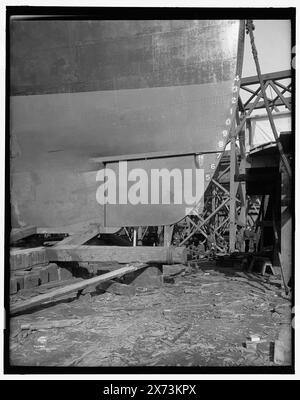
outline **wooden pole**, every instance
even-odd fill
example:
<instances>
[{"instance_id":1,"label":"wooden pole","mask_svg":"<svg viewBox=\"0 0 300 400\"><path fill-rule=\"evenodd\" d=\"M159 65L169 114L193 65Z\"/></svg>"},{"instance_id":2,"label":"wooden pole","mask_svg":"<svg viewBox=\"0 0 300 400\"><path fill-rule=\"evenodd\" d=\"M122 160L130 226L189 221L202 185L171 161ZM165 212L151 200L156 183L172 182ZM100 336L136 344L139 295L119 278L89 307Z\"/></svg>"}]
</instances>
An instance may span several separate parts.
<instances>
[{"instance_id":1,"label":"wooden pole","mask_svg":"<svg viewBox=\"0 0 300 400\"><path fill-rule=\"evenodd\" d=\"M229 229L229 252L235 252L236 227L236 212L235 187L235 183L234 178L236 167L236 157L235 140L236 140L234 127L231 131L230 146L230 201L230 209L229 216L230 220Z\"/></svg>"},{"instance_id":2,"label":"wooden pole","mask_svg":"<svg viewBox=\"0 0 300 400\"><path fill-rule=\"evenodd\" d=\"M109 262L128 263L132 262L159 263L169 264L178 263L186 264L187 258L186 249L181 247L147 246L138 246L134 247L120 246L83 246L65 245L67 246L51 247L46 249L47 257L50 262L65 262L69 261L78 262Z\"/></svg>"},{"instance_id":3,"label":"wooden pole","mask_svg":"<svg viewBox=\"0 0 300 400\"><path fill-rule=\"evenodd\" d=\"M239 191L241 199L241 208L239 218L240 222L245 226L246 226L247 216L247 211L246 190L246 182L240 182L239 185L240 191ZM244 128L240 131L239 136L240 151L241 159L240 164L238 167L239 174L245 175L246 171L246 155L245 134L245 130ZM237 121L239 124L240 120L238 112L236 114Z\"/></svg>"}]
</instances>

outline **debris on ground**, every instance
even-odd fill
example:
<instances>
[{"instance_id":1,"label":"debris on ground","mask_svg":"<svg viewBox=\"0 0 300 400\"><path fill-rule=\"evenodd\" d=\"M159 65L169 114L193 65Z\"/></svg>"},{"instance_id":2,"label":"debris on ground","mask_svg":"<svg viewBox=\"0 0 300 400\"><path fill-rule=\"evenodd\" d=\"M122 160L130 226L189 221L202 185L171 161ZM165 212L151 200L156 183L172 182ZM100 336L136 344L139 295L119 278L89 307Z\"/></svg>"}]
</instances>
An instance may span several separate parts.
<instances>
[{"instance_id":1,"label":"debris on ground","mask_svg":"<svg viewBox=\"0 0 300 400\"><path fill-rule=\"evenodd\" d=\"M48 306L41 307L33 312L16 316L11 318L10 331L10 359L12 365L27 366L271 366L286 363L289 355L287 351L287 330L291 330L291 321L292 309L289 299L282 295L282 290L278 285L279 277L246 272L241 268L216 266L216 261L202 260L191 266L177 265L173 272L171 266L164 269L164 276L173 277L172 281L156 288L136 287L134 296L106 292L66 297ZM19 292L11 298L11 304L22 300ZM36 295L43 289L43 285L30 291ZM283 326L287 329L281 334Z\"/></svg>"}]
</instances>

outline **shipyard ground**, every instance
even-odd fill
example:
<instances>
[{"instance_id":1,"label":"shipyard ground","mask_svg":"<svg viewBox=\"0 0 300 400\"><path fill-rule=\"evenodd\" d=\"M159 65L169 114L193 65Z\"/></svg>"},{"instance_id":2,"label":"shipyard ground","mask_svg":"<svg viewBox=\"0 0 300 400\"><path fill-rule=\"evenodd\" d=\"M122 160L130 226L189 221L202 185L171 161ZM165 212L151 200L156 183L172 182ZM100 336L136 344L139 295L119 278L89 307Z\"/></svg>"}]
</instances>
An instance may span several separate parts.
<instances>
[{"instance_id":1,"label":"shipyard ground","mask_svg":"<svg viewBox=\"0 0 300 400\"><path fill-rule=\"evenodd\" d=\"M203 261L192 267L185 267L175 276L167 272L163 286L159 288L137 288L134 296L118 295L106 292L101 294L88 293L79 297L69 297L33 312L16 316L11 319L10 352L10 363L14 366L54 366L95 367L157 366L275 366L273 354L275 341L284 328L291 326L292 314L291 304L280 285L278 276L244 272L241 267L229 268L217 267L214 261ZM249 344L249 335L258 335L259 343ZM20 292L11 298L12 303L22 300ZM55 327L56 321L61 321L61 327Z\"/></svg>"}]
</instances>

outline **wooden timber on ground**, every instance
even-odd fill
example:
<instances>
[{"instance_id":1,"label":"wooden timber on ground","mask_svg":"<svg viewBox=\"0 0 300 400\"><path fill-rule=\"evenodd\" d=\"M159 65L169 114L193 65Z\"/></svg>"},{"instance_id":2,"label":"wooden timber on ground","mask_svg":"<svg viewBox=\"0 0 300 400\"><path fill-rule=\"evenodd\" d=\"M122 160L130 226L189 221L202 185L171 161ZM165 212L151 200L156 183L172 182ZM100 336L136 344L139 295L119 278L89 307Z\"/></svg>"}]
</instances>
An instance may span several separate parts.
<instances>
[{"instance_id":1,"label":"wooden timber on ground","mask_svg":"<svg viewBox=\"0 0 300 400\"><path fill-rule=\"evenodd\" d=\"M38 295L34 297L24 301L13 304L10 308L10 315L12 315L26 311L47 302L49 302L62 296L74 292L82 290L90 286L100 284L107 281L124 275L131 272L134 272L147 267L147 265L143 263L136 263L138 264L128 265L117 270L95 277L88 279L83 280L79 282L71 284L67 286L59 288L44 294Z\"/></svg>"},{"instance_id":2,"label":"wooden timber on ground","mask_svg":"<svg viewBox=\"0 0 300 400\"><path fill-rule=\"evenodd\" d=\"M98 263L113 262L122 263L137 262L171 264L185 264L187 261L187 250L183 247L153 247L139 246L135 247L117 246L92 246L61 245L48 248L44 247L29 248L23 249L10 249L10 270L13 271L20 269L24 269L40 264L45 264L49 262L63 262L67 261L74 262L91 262Z\"/></svg>"},{"instance_id":3,"label":"wooden timber on ground","mask_svg":"<svg viewBox=\"0 0 300 400\"><path fill-rule=\"evenodd\" d=\"M138 246L134 247L118 246L82 246L67 245L63 246L56 246L46 249L47 258L52 262L65 262L69 261L82 262L107 262L112 261L122 263L140 262L149 263L178 264L185 264L187 260L187 252L185 247L166 247Z\"/></svg>"}]
</instances>

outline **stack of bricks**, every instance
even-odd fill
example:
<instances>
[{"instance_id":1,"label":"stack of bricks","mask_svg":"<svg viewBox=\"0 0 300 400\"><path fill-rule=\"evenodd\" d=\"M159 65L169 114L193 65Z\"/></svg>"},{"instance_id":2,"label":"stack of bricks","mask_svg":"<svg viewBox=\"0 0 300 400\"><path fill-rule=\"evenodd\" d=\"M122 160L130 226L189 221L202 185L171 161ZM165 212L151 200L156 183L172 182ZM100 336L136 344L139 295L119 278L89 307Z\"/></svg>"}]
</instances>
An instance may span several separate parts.
<instances>
[{"instance_id":1,"label":"stack of bricks","mask_svg":"<svg viewBox=\"0 0 300 400\"><path fill-rule=\"evenodd\" d=\"M60 268L54 263L50 263L46 256L45 248L40 247L39 248L23 249L12 249L10 253L10 295L14 294L23 289L31 289L40 285L50 282L69 279L72 278L72 273L65 268Z\"/></svg>"}]
</instances>

